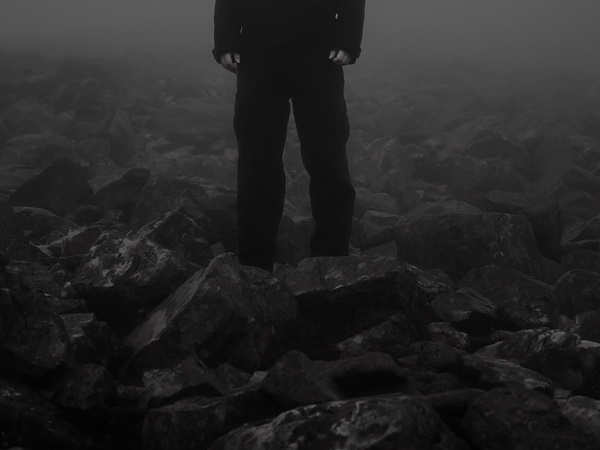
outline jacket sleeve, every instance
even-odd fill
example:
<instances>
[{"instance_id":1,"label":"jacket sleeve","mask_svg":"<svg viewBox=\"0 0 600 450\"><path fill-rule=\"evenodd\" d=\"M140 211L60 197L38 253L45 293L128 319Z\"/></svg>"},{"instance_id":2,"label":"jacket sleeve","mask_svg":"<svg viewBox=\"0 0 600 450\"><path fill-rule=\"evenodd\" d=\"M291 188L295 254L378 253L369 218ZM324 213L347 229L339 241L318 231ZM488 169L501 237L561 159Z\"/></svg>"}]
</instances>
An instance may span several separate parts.
<instances>
[{"instance_id":1,"label":"jacket sleeve","mask_svg":"<svg viewBox=\"0 0 600 450\"><path fill-rule=\"evenodd\" d=\"M354 60L359 57L361 50L360 46L362 41L363 30L365 11L365 0L337 0L337 16L336 25L333 43L333 48L336 49L347 51Z\"/></svg>"},{"instance_id":2,"label":"jacket sleeve","mask_svg":"<svg viewBox=\"0 0 600 450\"><path fill-rule=\"evenodd\" d=\"M241 27L240 18L238 13L237 0L216 0L215 4L214 19L214 44L213 55L218 63L222 55L229 52L238 52L240 45L240 37Z\"/></svg>"}]
</instances>

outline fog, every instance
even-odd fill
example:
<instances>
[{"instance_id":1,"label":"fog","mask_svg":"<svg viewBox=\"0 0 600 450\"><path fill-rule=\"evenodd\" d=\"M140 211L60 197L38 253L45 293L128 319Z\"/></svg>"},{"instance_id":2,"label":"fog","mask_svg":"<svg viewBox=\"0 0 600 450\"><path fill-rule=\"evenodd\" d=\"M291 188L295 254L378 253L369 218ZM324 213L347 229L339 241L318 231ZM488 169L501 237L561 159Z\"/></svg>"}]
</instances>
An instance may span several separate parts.
<instances>
[{"instance_id":1,"label":"fog","mask_svg":"<svg viewBox=\"0 0 600 450\"><path fill-rule=\"evenodd\" d=\"M480 0L368 0L362 64L391 60L406 55L429 58L460 58L518 67L568 66L583 70L599 68L600 62L597 45L600 40L600 28L596 25L600 14L600 3L596 0L508 0L504 1ZM23 49L59 53L95 54L134 51L170 51L174 49L196 52L201 57L208 57L212 42L212 20L213 0L60 0L0 0L0 36L2 49Z\"/></svg>"}]
</instances>

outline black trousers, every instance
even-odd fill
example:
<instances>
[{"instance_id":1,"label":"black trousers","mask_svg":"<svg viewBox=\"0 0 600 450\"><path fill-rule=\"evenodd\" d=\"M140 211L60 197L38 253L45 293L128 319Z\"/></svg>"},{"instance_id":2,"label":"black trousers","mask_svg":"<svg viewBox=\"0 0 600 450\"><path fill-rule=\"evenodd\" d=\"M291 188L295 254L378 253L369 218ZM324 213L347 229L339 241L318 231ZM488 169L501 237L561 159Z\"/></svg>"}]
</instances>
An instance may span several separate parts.
<instances>
[{"instance_id":1,"label":"black trousers","mask_svg":"<svg viewBox=\"0 0 600 450\"><path fill-rule=\"evenodd\" d=\"M311 241L311 256L342 256L348 254L355 194L348 170L346 146L349 135L349 126L344 95L344 79L342 67L333 64L328 58L329 48L303 48L273 47L242 51L238 72L234 124L239 149L238 172L238 252L240 263L272 270L276 239L284 204L286 181L282 159L286 138L291 100L300 141L302 161L310 177L309 191L315 228Z\"/></svg>"}]
</instances>

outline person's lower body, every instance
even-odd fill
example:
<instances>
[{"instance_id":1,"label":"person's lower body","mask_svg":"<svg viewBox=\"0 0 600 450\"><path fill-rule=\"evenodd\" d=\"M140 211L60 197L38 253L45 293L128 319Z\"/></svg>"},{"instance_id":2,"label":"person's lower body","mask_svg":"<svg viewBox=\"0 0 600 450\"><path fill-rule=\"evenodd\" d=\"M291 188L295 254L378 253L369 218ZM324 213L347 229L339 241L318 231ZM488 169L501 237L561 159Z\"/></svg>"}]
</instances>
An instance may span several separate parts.
<instances>
[{"instance_id":1,"label":"person's lower body","mask_svg":"<svg viewBox=\"0 0 600 450\"><path fill-rule=\"evenodd\" d=\"M310 196L315 228L311 241L311 256L343 256L348 254L355 194L349 173L346 152L349 128L344 95L344 81L342 68L330 63L327 49L285 48L269 48L243 52L239 68L234 123L239 149L238 172L238 255L240 263L272 270L278 229L283 210L285 195L285 176L282 158L286 138L291 98L299 135L303 162L310 176Z\"/></svg>"}]
</instances>

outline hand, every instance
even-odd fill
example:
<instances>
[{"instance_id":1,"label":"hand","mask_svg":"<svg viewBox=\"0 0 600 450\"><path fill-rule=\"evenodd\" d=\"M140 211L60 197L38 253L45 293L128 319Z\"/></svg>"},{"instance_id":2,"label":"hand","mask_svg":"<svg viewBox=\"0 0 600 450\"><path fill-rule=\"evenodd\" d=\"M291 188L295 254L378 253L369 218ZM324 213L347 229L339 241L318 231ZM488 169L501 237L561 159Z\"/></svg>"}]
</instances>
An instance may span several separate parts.
<instances>
[{"instance_id":1,"label":"hand","mask_svg":"<svg viewBox=\"0 0 600 450\"><path fill-rule=\"evenodd\" d=\"M236 65L240 63L240 57L239 53L233 53L229 52L222 55L220 59L220 64L227 70L237 75L238 66Z\"/></svg>"},{"instance_id":2,"label":"hand","mask_svg":"<svg viewBox=\"0 0 600 450\"><path fill-rule=\"evenodd\" d=\"M339 65L341 66L351 64L352 60L351 56L346 51L342 50L331 50L330 55L329 53L329 58L334 64Z\"/></svg>"}]
</instances>

